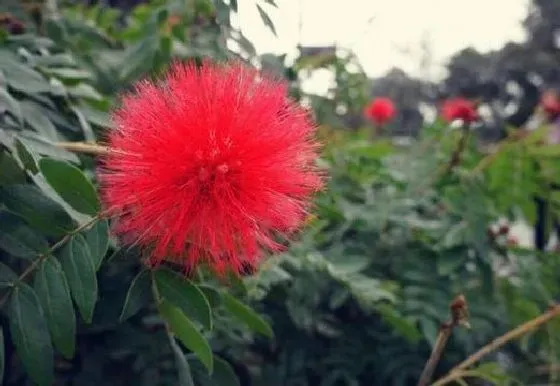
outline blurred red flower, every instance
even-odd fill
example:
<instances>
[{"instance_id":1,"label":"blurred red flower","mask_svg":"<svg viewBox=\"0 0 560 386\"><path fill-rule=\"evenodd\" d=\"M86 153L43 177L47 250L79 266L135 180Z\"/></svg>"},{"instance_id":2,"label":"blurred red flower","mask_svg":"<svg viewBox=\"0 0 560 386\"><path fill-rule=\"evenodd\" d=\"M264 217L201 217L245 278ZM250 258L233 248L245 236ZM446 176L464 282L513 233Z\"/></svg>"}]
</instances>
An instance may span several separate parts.
<instances>
[{"instance_id":1,"label":"blurred red flower","mask_svg":"<svg viewBox=\"0 0 560 386\"><path fill-rule=\"evenodd\" d=\"M543 110L546 114L549 119L553 120L560 115L560 99L558 95L555 91L550 90L545 92L542 96L540 104Z\"/></svg>"},{"instance_id":2,"label":"blurred red flower","mask_svg":"<svg viewBox=\"0 0 560 386\"><path fill-rule=\"evenodd\" d=\"M446 100L443 104L441 110L441 118L447 122L451 122L455 120L462 120L464 123L469 124L475 121L479 118L475 103L467 99L461 98L459 97Z\"/></svg>"},{"instance_id":3,"label":"blurred red flower","mask_svg":"<svg viewBox=\"0 0 560 386\"><path fill-rule=\"evenodd\" d=\"M313 138L316 127L304 110L288 98L286 84L261 75L255 70L238 63L222 65L205 62L199 69L193 65L175 64L162 83L143 81L137 84L134 92L125 96L121 108L114 113L115 130L109 134L108 142L111 152L103 159L99 174L104 204L112 215L119 215L114 230L129 243L135 242L151 251L147 262L154 266L164 261L177 262L189 270L202 263L219 273L227 272L242 273L249 266L256 266L265 250L276 251L281 249L279 236L287 237L302 226L308 214L311 195L323 186L323 177L316 167L319 145Z\"/></svg>"},{"instance_id":4,"label":"blurred red flower","mask_svg":"<svg viewBox=\"0 0 560 386\"><path fill-rule=\"evenodd\" d=\"M392 100L388 98L384 97L380 97L372 100L366 107L364 111L365 116L376 124L381 125L385 124L394 117L396 113L396 109L394 104Z\"/></svg>"}]
</instances>

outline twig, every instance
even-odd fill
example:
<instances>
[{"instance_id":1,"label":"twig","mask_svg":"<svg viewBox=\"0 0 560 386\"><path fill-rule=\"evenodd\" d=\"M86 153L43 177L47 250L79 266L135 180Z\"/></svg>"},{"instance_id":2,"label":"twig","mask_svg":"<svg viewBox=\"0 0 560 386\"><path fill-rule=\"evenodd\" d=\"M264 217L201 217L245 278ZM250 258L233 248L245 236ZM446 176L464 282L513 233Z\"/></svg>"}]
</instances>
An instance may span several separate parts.
<instances>
[{"instance_id":1,"label":"twig","mask_svg":"<svg viewBox=\"0 0 560 386\"><path fill-rule=\"evenodd\" d=\"M104 155L109 153L109 147L100 145L95 143L75 142L57 142L56 146L72 152L89 154L96 155Z\"/></svg>"},{"instance_id":2,"label":"twig","mask_svg":"<svg viewBox=\"0 0 560 386\"><path fill-rule=\"evenodd\" d=\"M462 155L466 148L471 131L469 125L462 127L462 134L456 147L451 156L449 161L440 172L437 176L443 176L451 172L456 167L460 164Z\"/></svg>"},{"instance_id":3,"label":"twig","mask_svg":"<svg viewBox=\"0 0 560 386\"><path fill-rule=\"evenodd\" d=\"M97 221L102 216L100 215L94 217L88 221L69 232L62 238L57 242L50 247L48 253L39 255L19 276L17 280L20 282L24 280L28 276L40 265L43 260L70 240L72 236L87 228ZM11 288L9 291L4 294L0 300L0 308L3 306L11 292Z\"/></svg>"},{"instance_id":4,"label":"twig","mask_svg":"<svg viewBox=\"0 0 560 386\"><path fill-rule=\"evenodd\" d=\"M550 307L547 311L535 318L509 331L508 332L492 341L483 347L453 368L447 375L441 378L431 386L442 386L462 377L464 374L464 370L476 363L478 361L486 355L498 349L511 341L520 337L546 323L552 319L560 315L560 305L555 305Z\"/></svg>"},{"instance_id":5,"label":"twig","mask_svg":"<svg viewBox=\"0 0 560 386\"><path fill-rule=\"evenodd\" d=\"M468 325L468 317L467 304L464 295L458 295L452 302L450 305L450 309L451 319L443 323L439 331L434 347L421 375L418 386L427 386L430 382L434 371L439 361L454 328L460 325Z\"/></svg>"}]
</instances>

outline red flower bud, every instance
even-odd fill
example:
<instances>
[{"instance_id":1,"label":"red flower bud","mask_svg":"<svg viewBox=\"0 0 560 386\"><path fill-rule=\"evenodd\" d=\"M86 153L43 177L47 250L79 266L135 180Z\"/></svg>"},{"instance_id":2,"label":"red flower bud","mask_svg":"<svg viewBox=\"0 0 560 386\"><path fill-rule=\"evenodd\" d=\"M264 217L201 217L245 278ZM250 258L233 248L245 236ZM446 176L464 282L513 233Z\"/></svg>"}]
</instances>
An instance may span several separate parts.
<instances>
[{"instance_id":1,"label":"red flower bud","mask_svg":"<svg viewBox=\"0 0 560 386\"><path fill-rule=\"evenodd\" d=\"M396 113L396 109L391 99L384 97L380 97L371 101L369 105L365 107L364 114L365 116L376 124L378 125L382 125L386 123L394 117Z\"/></svg>"},{"instance_id":2,"label":"red flower bud","mask_svg":"<svg viewBox=\"0 0 560 386\"><path fill-rule=\"evenodd\" d=\"M469 124L475 121L479 118L474 102L463 98L452 98L454 99L449 99L444 102L441 109L441 118L447 122L451 122L455 120L462 120L464 123Z\"/></svg>"}]
</instances>

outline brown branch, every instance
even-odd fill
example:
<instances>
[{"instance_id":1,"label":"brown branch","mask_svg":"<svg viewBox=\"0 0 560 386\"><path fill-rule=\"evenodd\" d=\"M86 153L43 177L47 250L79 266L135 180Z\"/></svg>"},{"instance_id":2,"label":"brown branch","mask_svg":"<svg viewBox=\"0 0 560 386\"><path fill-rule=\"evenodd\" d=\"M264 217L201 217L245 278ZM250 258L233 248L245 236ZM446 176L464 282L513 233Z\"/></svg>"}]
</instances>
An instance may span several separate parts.
<instances>
[{"instance_id":1,"label":"brown branch","mask_svg":"<svg viewBox=\"0 0 560 386\"><path fill-rule=\"evenodd\" d=\"M98 215L81 225L69 232L57 242L50 247L48 253L39 255L19 276L17 280L20 282L24 280L28 276L40 265L43 260L70 240L72 236L87 228L101 218L101 215ZM0 300L0 308L4 305L11 292L12 286L2 297Z\"/></svg>"},{"instance_id":2,"label":"brown branch","mask_svg":"<svg viewBox=\"0 0 560 386\"><path fill-rule=\"evenodd\" d=\"M438 174L439 177L444 176L449 173L460 164L462 156L466 148L471 131L469 126L462 127L462 134L454 151L453 152L449 161L441 170Z\"/></svg>"},{"instance_id":3,"label":"brown branch","mask_svg":"<svg viewBox=\"0 0 560 386\"><path fill-rule=\"evenodd\" d=\"M56 146L72 152L96 155L105 155L109 153L109 147L100 145L95 143L75 142L57 142Z\"/></svg>"},{"instance_id":4,"label":"brown branch","mask_svg":"<svg viewBox=\"0 0 560 386\"><path fill-rule=\"evenodd\" d=\"M458 295L452 302L450 305L450 309L451 319L443 323L439 331L434 347L421 375L418 386L427 386L430 382L434 371L439 361L454 328L460 325L468 325L467 316L468 314L466 301L463 295Z\"/></svg>"},{"instance_id":5,"label":"brown branch","mask_svg":"<svg viewBox=\"0 0 560 386\"><path fill-rule=\"evenodd\" d=\"M546 323L552 319L560 315L560 305L553 305L546 312L509 331L508 332L492 341L483 347L453 368L447 375L441 378L431 386L442 386L451 382L457 379L462 378L464 374L464 370L471 366L488 354L500 348L509 342L522 336Z\"/></svg>"}]
</instances>

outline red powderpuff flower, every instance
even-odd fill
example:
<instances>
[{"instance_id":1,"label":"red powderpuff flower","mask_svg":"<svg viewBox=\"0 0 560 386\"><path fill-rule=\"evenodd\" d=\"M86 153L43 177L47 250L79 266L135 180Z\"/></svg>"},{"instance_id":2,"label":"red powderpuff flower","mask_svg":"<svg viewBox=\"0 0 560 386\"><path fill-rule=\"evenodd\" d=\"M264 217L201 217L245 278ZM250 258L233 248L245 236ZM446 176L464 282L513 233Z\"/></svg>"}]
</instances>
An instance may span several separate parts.
<instances>
[{"instance_id":1,"label":"red powderpuff flower","mask_svg":"<svg viewBox=\"0 0 560 386\"><path fill-rule=\"evenodd\" d=\"M364 115L369 119L373 121L375 124L382 125L386 123L394 117L396 113L396 109L392 100L388 98L384 97L380 97L371 101L369 105L367 105L364 111Z\"/></svg>"},{"instance_id":2,"label":"red powderpuff flower","mask_svg":"<svg viewBox=\"0 0 560 386\"><path fill-rule=\"evenodd\" d=\"M441 111L441 115L443 119L447 122L451 122L455 120L462 120L464 123L469 124L477 120L479 116L474 102L463 98L452 98L454 99L449 99L444 102Z\"/></svg>"},{"instance_id":3,"label":"red powderpuff flower","mask_svg":"<svg viewBox=\"0 0 560 386\"><path fill-rule=\"evenodd\" d=\"M109 134L108 143L111 150L103 160L99 173L102 195L108 211L119 218L114 230L129 243L134 242L150 250L148 262L152 266L167 260L178 263L190 270L202 262L220 274L228 270L238 274L257 265L264 251L280 251L279 236L287 237L302 226L308 214L311 194L322 187L323 179L315 164L319 148L313 137L316 128L306 112L287 97L287 87L284 83L262 76L255 70L240 64L219 65L206 62L199 69L193 65L174 64L162 83L139 82L134 92L125 96L121 107L113 115L116 129Z\"/></svg>"}]
</instances>

